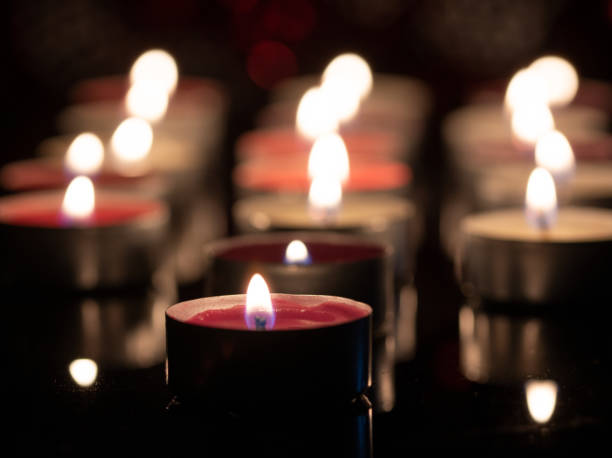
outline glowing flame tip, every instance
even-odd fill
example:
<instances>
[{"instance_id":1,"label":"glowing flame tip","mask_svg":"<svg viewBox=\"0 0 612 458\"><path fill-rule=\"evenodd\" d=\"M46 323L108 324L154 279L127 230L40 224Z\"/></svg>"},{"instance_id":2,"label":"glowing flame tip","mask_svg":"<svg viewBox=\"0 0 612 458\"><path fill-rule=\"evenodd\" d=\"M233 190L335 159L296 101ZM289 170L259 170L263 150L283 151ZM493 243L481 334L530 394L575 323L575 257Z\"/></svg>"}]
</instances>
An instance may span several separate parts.
<instances>
[{"instance_id":1,"label":"glowing flame tip","mask_svg":"<svg viewBox=\"0 0 612 458\"><path fill-rule=\"evenodd\" d=\"M248 329L257 330L267 330L274 328L275 314L271 299L270 293L267 285L263 277L257 273L252 276L247 289L245 319Z\"/></svg>"}]
</instances>

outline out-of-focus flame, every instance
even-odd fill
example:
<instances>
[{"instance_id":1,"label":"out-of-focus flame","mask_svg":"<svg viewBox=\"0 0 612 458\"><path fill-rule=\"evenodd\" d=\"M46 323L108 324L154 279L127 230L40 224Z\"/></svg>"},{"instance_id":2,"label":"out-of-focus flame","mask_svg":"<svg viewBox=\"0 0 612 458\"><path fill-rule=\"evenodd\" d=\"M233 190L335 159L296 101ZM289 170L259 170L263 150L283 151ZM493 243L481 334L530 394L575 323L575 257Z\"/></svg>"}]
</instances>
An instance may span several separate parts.
<instances>
[{"instance_id":1,"label":"out-of-focus flame","mask_svg":"<svg viewBox=\"0 0 612 458\"><path fill-rule=\"evenodd\" d=\"M338 129L338 119L330 101L319 87L315 87L307 90L302 97L299 103L296 116L296 128L301 135L309 139L313 140L322 135L333 132Z\"/></svg>"},{"instance_id":2,"label":"out-of-focus flame","mask_svg":"<svg viewBox=\"0 0 612 458\"><path fill-rule=\"evenodd\" d=\"M328 175L330 177L339 179L343 183L348 180L350 170L348 153L344 142L340 136L335 133L320 136L313 145L310 152L308 164L308 174L311 179L318 176Z\"/></svg>"},{"instance_id":3,"label":"out-of-focus flame","mask_svg":"<svg viewBox=\"0 0 612 458\"><path fill-rule=\"evenodd\" d=\"M310 264L311 259L307 248L305 244L300 240L292 240L287 246L284 259L286 264Z\"/></svg>"},{"instance_id":4,"label":"out-of-focus flame","mask_svg":"<svg viewBox=\"0 0 612 458\"><path fill-rule=\"evenodd\" d=\"M309 209L311 217L316 220L323 221L330 221L334 219L338 212L342 201L342 187L339 178L326 175L316 176L311 183L308 196Z\"/></svg>"},{"instance_id":5,"label":"out-of-focus flame","mask_svg":"<svg viewBox=\"0 0 612 458\"><path fill-rule=\"evenodd\" d=\"M505 96L505 106L507 111L511 113L521 106L526 105L541 104L546 105L548 100L547 93L546 82L541 75L528 69L521 69L513 76L508 85Z\"/></svg>"},{"instance_id":6,"label":"out-of-focus flame","mask_svg":"<svg viewBox=\"0 0 612 458\"><path fill-rule=\"evenodd\" d=\"M573 176L575 165L575 160L572 148L565 136L556 129L545 134L537 141L535 151L535 161L537 166L547 169L553 176L558 183L565 181Z\"/></svg>"},{"instance_id":7,"label":"out-of-focus flame","mask_svg":"<svg viewBox=\"0 0 612 458\"><path fill-rule=\"evenodd\" d=\"M82 358L84 359L76 359L69 364L69 372L74 381L81 387L89 387L95 382L98 372L98 366L94 360Z\"/></svg>"},{"instance_id":8,"label":"out-of-focus flame","mask_svg":"<svg viewBox=\"0 0 612 458\"><path fill-rule=\"evenodd\" d=\"M65 165L71 174L76 175L95 175L100 169L104 159L104 146L101 140L93 133L81 133L73 140L68 149L65 158Z\"/></svg>"},{"instance_id":9,"label":"out-of-focus flame","mask_svg":"<svg viewBox=\"0 0 612 458\"><path fill-rule=\"evenodd\" d=\"M67 219L74 222L83 222L88 220L93 213L95 206L95 193L93 183L88 177L82 176L78 176L73 179L68 186L63 199L61 211L63 216Z\"/></svg>"},{"instance_id":10,"label":"out-of-focus flame","mask_svg":"<svg viewBox=\"0 0 612 458\"><path fill-rule=\"evenodd\" d=\"M158 85L148 81L137 82L131 86L127 94L125 103L129 115L145 119L150 122L156 122L162 119L166 112L168 105L168 93Z\"/></svg>"},{"instance_id":11,"label":"out-of-focus flame","mask_svg":"<svg viewBox=\"0 0 612 458\"><path fill-rule=\"evenodd\" d=\"M166 51L159 49L153 49L147 51L138 57L134 63L130 71L130 81L132 85L139 83L146 82L159 88L168 95L172 93L176 87L178 79L178 70L175 59Z\"/></svg>"},{"instance_id":12,"label":"out-of-focus flame","mask_svg":"<svg viewBox=\"0 0 612 458\"><path fill-rule=\"evenodd\" d=\"M149 123L143 119L131 117L125 120L119 125L113 134L111 140L111 147L115 164L120 173L128 175L136 175L141 173L146 166L147 157L152 145L153 139L153 132Z\"/></svg>"},{"instance_id":13,"label":"out-of-focus flame","mask_svg":"<svg viewBox=\"0 0 612 458\"><path fill-rule=\"evenodd\" d=\"M512 114L512 132L517 139L524 143L531 144L535 144L540 137L546 133L554 129L554 120L551 112L547 105L540 103L534 103L530 104L522 104L516 107Z\"/></svg>"},{"instance_id":14,"label":"out-of-focus flame","mask_svg":"<svg viewBox=\"0 0 612 458\"><path fill-rule=\"evenodd\" d=\"M550 420L554 412L556 405L558 391L558 387L557 383L551 380L531 380L526 382L525 387L527 404L529 412L532 418L538 423L544 424Z\"/></svg>"},{"instance_id":15,"label":"out-of-focus flame","mask_svg":"<svg viewBox=\"0 0 612 458\"><path fill-rule=\"evenodd\" d=\"M556 220L557 206L557 202L555 184L552 175L545 168L537 167L531 173L528 180L525 200L526 208L526 219L529 224L538 229L547 229L553 226Z\"/></svg>"},{"instance_id":16,"label":"out-of-focus flame","mask_svg":"<svg viewBox=\"0 0 612 458\"><path fill-rule=\"evenodd\" d=\"M337 91L344 93L340 98L344 99L348 96L355 97L358 101L368 96L372 88L373 82L373 78L371 70L367 62L359 55L352 53L345 53L336 57L329 63L324 71L322 78L322 87L332 87Z\"/></svg>"},{"instance_id":17,"label":"out-of-focus flame","mask_svg":"<svg viewBox=\"0 0 612 458\"><path fill-rule=\"evenodd\" d=\"M245 319L248 329L257 330L273 329L275 320L275 312L271 300L269 289L263 277L259 274L254 274L249 283L246 295L246 304Z\"/></svg>"},{"instance_id":18,"label":"out-of-focus flame","mask_svg":"<svg viewBox=\"0 0 612 458\"><path fill-rule=\"evenodd\" d=\"M563 58L556 56L544 56L534 61L529 67L529 70L534 73L545 82L546 88L546 95L548 104L554 106L561 106L566 105L573 100L577 92L579 85L579 79L576 70L572 64Z\"/></svg>"}]
</instances>

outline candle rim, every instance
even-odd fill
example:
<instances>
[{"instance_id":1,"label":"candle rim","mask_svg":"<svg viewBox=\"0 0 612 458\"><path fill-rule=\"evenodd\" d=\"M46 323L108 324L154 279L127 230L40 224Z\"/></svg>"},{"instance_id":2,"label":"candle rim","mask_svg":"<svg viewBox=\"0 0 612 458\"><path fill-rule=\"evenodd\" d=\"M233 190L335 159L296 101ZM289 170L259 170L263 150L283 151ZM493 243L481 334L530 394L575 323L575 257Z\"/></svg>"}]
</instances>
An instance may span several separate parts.
<instances>
[{"instance_id":1,"label":"candle rim","mask_svg":"<svg viewBox=\"0 0 612 458\"><path fill-rule=\"evenodd\" d=\"M314 244L325 245L337 245L349 247L360 247L365 246L368 250L367 255L350 257L346 260L339 259L335 260L315 259L309 264L290 264L296 268L310 268L314 265L324 265L366 261L382 257L391 257L394 250L390 244L372 240L367 238L330 232L313 233L309 232L287 232L283 231L270 234L253 234L230 237L214 241L206 245L204 249L207 255L211 258L216 257L223 260L232 261L249 261L274 266L287 264L284 260L284 255L287 245L295 239L304 242L311 255L310 245ZM264 247L273 245L282 252L276 261L260 258L251 258L245 259L244 257L228 255L230 251L250 246Z\"/></svg>"},{"instance_id":2,"label":"candle rim","mask_svg":"<svg viewBox=\"0 0 612 458\"><path fill-rule=\"evenodd\" d=\"M206 310L222 310L246 304L246 294L227 295L203 297L177 303L166 309L166 318L175 320L185 325L208 329L235 332L255 332L248 329L225 328L188 323L189 319ZM287 332L305 332L345 325L372 316L373 310L368 304L344 297L323 295L290 294L282 293L271 293L272 302L276 299L292 300L305 307L315 307L326 302L338 302L359 308L364 314L358 317L335 323L302 329L270 329L265 331L278 333Z\"/></svg>"},{"instance_id":3,"label":"candle rim","mask_svg":"<svg viewBox=\"0 0 612 458\"><path fill-rule=\"evenodd\" d=\"M152 220L156 221L160 218L166 222L169 218L169 211L165 203L159 200L136 195L131 193L106 190L96 190L96 209L109 202L113 205L125 206L125 198L129 199L130 204L137 204L146 206L145 211L125 220L105 224L73 225L27 224L11 221L12 216L16 218L31 211L57 211L58 219L61 214L61 206L65 190L60 190L26 192L0 198L0 225L21 228L56 230L66 231L71 230L94 230L104 228L110 228L130 226L135 224L146 225ZM24 211L23 206L34 202L35 206L33 210Z\"/></svg>"},{"instance_id":4,"label":"candle rim","mask_svg":"<svg viewBox=\"0 0 612 458\"><path fill-rule=\"evenodd\" d=\"M544 243L548 245L558 244L563 245L593 243L612 242L612 210L603 208L568 206L559 209L557 224L546 231L532 228L524 220L524 209L519 207L473 214L466 217L461 221L461 231L464 236L477 237L491 241L495 240L512 243ZM602 216L609 218L609 224L602 229L590 231L586 233L575 234L567 233L563 224L567 216L576 214L588 218L598 218ZM519 224L519 231L513 231L504 226L503 230L490 230L485 226L491 221L498 221L501 219L515 221ZM583 219L578 219L582 225ZM585 223L585 227L592 227Z\"/></svg>"}]
</instances>

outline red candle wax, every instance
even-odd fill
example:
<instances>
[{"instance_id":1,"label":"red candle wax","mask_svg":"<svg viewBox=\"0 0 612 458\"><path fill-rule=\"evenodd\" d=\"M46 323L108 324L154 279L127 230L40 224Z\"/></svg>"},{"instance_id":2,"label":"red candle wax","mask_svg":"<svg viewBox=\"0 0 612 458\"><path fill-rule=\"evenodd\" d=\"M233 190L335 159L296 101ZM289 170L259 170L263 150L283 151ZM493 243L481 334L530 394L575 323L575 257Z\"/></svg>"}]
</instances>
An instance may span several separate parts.
<instances>
[{"instance_id":1,"label":"red candle wax","mask_svg":"<svg viewBox=\"0 0 612 458\"><path fill-rule=\"evenodd\" d=\"M350 262L375 258L381 256L384 251L380 246L373 244L367 245L363 243L359 244L341 243L329 243L312 240L312 236L306 238L308 252L312 263L325 263ZM282 240L284 241L246 244L248 243L240 244L219 252L219 257L229 260L251 262L280 263L284 263L286 249L288 244L292 240Z\"/></svg>"},{"instance_id":2,"label":"red candle wax","mask_svg":"<svg viewBox=\"0 0 612 458\"><path fill-rule=\"evenodd\" d=\"M61 207L63 195L59 193L33 193L2 199L0 203L0 223L17 226L23 226L47 228L57 228L74 225L62 214ZM161 204L153 200L133 199L129 197L103 193L97 193L95 209L90 218L75 225L90 227L101 227L133 222L151 217L158 217L164 210Z\"/></svg>"},{"instance_id":3,"label":"red candle wax","mask_svg":"<svg viewBox=\"0 0 612 458\"><path fill-rule=\"evenodd\" d=\"M274 298L272 301L275 312L275 324L273 330L292 330L317 328L336 325L355 320L367 316L369 311L342 302L326 301L316 305L307 307L283 298ZM246 305L238 304L232 307L221 309L210 309L202 311L188 319L185 323L208 327L243 330L248 330L245 320Z\"/></svg>"},{"instance_id":4,"label":"red candle wax","mask_svg":"<svg viewBox=\"0 0 612 458\"><path fill-rule=\"evenodd\" d=\"M238 140L236 146L237 157L244 160L255 159L277 160L282 159L297 159L306 160L314 143L299 135L294 128L286 129L261 129L248 132L242 135ZM398 134L388 130L369 130L365 131L353 131L341 134L351 160L359 160L363 158L387 158L398 157L403 153L404 145Z\"/></svg>"},{"instance_id":5,"label":"red candle wax","mask_svg":"<svg viewBox=\"0 0 612 458\"><path fill-rule=\"evenodd\" d=\"M234 184L240 188L261 191L274 192L278 191L301 192L308 192L312 180L308 175L307 162L303 161L277 162L261 161L252 161L235 167L233 179ZM411 169L406 165L399 162L385 161L351 161L349 178L343 189L347 191L388 191L406 188L410 184L412 176Z\"/></svg>"},{"instance_id":6,"label":"red candle wax","mask_svg":"<svg viewBox=\"0 0 612 458\"><path fill-rule=\"evenodd\" d=\"M66 170L61 160L38 159L29 159L8 164L0 170L0 184L4 189L16 192L63 188L75 177ZM94 178L97 185L119 186L158 180L160 178L153 174L149 173L137 176L124 176L108 169L104 169Z\"/></svg>"}]
</instances>

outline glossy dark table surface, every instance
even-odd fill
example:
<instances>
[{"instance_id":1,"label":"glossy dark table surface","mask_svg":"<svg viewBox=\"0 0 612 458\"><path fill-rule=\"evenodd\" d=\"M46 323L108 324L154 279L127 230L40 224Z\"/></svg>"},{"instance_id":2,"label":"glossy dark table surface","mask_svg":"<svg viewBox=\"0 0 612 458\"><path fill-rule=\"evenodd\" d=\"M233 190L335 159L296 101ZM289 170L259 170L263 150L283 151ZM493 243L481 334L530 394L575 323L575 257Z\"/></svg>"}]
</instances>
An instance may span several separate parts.
<instances>
[{"instance_id":1,"label":"glossy dark table surface","mask_svg":"<svg viewBox=\"0 0 612 458\"><path fill-rule=\"evenodd\" d=\"M5 426L2 432L15 455L74 455L112 453L154 453L234 456L248 453L257 456L398 456L412 449L458 447L561 449L605 444L610 428L611 345L605 305L577 304L575 309L561 313L531 314L517 313L510 307L492 310L466 305L457 294L436 294L455 298L457 303L430 303L433 277L417 277L417 287L424 286L416 314L401 315L398 360L377 379L385 400L382 404L373 393L374 409L361 400L343 410L329 409L324 405L288 406L282 412L262 411L239 414L180 404L165 387L163 311L180 296L187 298L197 294L199 286L177 293L172 284L133 288L117 292L82 295L44 291L9 291L5 296L2 338L5 355L3 365ZM83 357L96 362L99 373L91 386L79 386L78 375L70 375L70 362ZM447 283L443 291L455 289L443 269L438 277ZM530 395L529 380L542 386ZM435 316L435 327L426 323ZM426 266L432 260L420 260Z\"/></svg>"}]
</instances>

